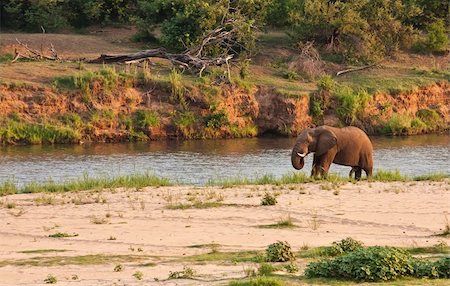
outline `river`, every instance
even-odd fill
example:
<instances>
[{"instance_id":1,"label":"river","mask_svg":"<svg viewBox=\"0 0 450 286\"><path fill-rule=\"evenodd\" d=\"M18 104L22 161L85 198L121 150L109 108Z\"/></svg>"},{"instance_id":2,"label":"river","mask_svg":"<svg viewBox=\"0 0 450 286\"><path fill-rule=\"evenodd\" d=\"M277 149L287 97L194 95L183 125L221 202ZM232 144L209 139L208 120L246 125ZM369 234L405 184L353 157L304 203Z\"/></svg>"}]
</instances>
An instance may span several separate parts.
<instances>
[{"instance_id":1,"label":"river","mask_svg":"<svg viewBox=\"0 0 450 286\"><path fill-rule=\"evenodd\" d=\"M271 174L277 177L294 171L290 161L291 149L295 142L295 138L256 138L250 139L175 141L161 141L145 143L98 144L38 146L12 146L0 148L0 182L12 180L19 185L50 180L63 181L80 178L86 174L93 177L102 176L115 176L128 174L150 172L156 175L167 177L179 183L188 184L204 184L210 179L245 177L251 178L267 174ZM399 170L403 175L414 176L438 172L450 173L450 135L424 135L407 137L371 137L374 147L374 170ZM347 175L350 168L332 164L330 172ZM313 155L309 155L301 172L310 173Z\"/></svg>"}]
</instances>

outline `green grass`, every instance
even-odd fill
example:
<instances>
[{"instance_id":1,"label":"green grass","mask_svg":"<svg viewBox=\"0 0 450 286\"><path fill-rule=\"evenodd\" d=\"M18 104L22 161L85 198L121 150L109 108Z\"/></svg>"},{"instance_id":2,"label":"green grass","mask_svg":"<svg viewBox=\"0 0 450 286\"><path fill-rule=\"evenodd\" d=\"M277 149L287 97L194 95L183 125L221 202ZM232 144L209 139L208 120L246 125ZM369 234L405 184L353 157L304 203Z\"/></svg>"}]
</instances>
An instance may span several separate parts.
<instances>
[{"instance_id":1,"label":"green grass","mask_svg":"<svg viewBox=\"0 0 450 286\"><path fill-rule=\"evenodd\" d=\"M378 170L373 176L372 180L374 181L389 182L396 181L400 181L404 182L410 180L409 178L403 175L402 176L398 170L394 171L390 171Z\"/></svg>"},{"instance_id":2,"label":"green grass","mask_svg":"<svg viewBox=\"0 0 450 286\"><path fill-rule=\"evenodd\" d=\"M383 67L383 69L370 69L354 73L349 73L336 78L339 83L344 83L356 88L362 88L366 90L371 94L378 92L387 92L396 93L410 91L418 88L418 87L431 84L441 80L448 80L449 76L447 71L439 71L434 72L425 70L407 67Z\"/></svg>"},{"instance_id":3,"label":"green grass","mask_svg":"<svg viewBox=\"0 0 450 286\"><path fill-rule=\"evenodd\" d=\"M429 174L417 176L413 178L415 182L416 181L442 181L445 179L446 179L450 178L450 174L442 173L431 173L433 174Z\"/></svg>"},{"instance_id":4,"label":"green grass","mask_svg":"<svg viewBox=\"0 0 450 286\"><path fill-rule=\"evenodd\" d=\"M70 250L60 249L38 249L36 250L32 250L18 251L18 253L31 254L43 254L55 252L66 252Z\"/></svg>"},{"instance_id":5,"label":"green grass","mask_svg":"<svg viewBox=\"0 0 450 286\"><path fill-rule=\"evenodd\" d=\"M138 262L143 261L149 258L148 256L134 255L114 255L96 254L94 255L72 256L57 256L35 257L27 259L11 260L4 260L0 261L0 267L11 266L30 266L49 267L53 266L76 265L94 265L109 264L129 262Z\"/></svg>"},{"instance_id":6,"label":"green grass","mask_svg":"<svg viewBox=\"0 0 450 286\"><path fill-rule=\"evenodd\" d=\"M86 175L82 178L75 180L59 183L51 181L43 183L31 183L21 187L17 187L13 182L9 180L0 185L0 196L16 193L28 193L51 192L58 192L79 191L100 189L107 188L117 188L121 187L132 188L141 188L149 186L167 186L172 185L169 179L158 177L149 173L145 173L141 174L137 174L112 177L90 177Z\"/></svg>"},{"instance_id":7,"label":"green grass","mask_svg":"<svg viewBox=\"0 0 450 286\"><path fill-rule=\"evenodd\" d=\"M228 252L224 252L216 251L214 252L210 252L208 253L182 257L175 261L204 263L205 262L227 262L231 263L252 262L264 262L264 251L250 251Z\"/></svg>"},{"instance_id":8,"label":"green grass","mask_svg":"<svg viewBox=\"0 0 450 286\"><path fill-rule=\"evenodd\" d=\"M44 123L40 124L36 123L29 123L13 120L5 120L7 121L0 124L0 143L7 144L15 144L19 143L26 144L44 144L67 143L77 143L81 138L79 131L67 126L61 126L48 123Z\"/></svg>"},{"instance_id":9,"label":"green grass","mask_svg":"<svg viewBox=\"0 0 450 286\"><path fill-rule=\"evenodd\" d=\"M168 204L166 207L166 209L174 210L181 209L201 209L214 208L224 206L229 206L226 204L224 204L220 202L195 202L191 204L189 203Z\"/></svg>"}]
</instances>

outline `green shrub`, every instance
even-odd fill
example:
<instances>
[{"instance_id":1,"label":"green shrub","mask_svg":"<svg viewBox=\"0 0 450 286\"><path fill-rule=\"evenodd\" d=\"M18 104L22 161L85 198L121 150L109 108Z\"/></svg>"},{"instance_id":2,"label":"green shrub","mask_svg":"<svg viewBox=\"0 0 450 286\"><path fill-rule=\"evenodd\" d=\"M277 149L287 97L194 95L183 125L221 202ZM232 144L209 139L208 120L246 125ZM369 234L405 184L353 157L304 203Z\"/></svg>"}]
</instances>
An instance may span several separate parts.
<instances>
[{"instance_id":1,"label":"green shrub","mask_svg":"<svg viewBox=\"0 0 450 286\"><path fill-rule=\"evenodd\" d=\"M134 126L135 126L139 129L145 130L146 128L155 126L159 124L160 120L158 116L155 112L151 111L143 110L138 110L133 114L133 118Z\"/></svg>"},{"instance_id":2,"label":"green shrub","mask_svg":"<svg viewBox=\"0 0 450 286\"><path fill-rule=\"evenodd\" d=\"M450 257L445 257L435 261L431 261L423 259L417 259L413 260L413 268L414 276L418 278L450 278Z\"/></svg>"},{"instance_id":3,"label":"green shrub","mask_svg":"<svg viewBox=\"0 0 450 286\"><path fill-rule=\"evenodd\" d=\"M205 125L208 127L215 128L219 128L224 126L228 126L230 123L228 118L228 114L225 112L226 111L213 109L211 114L205 117Z\"/></svg>"},{"instance_id":4,"label":"green shrub","mask_svg":"<svg viewBox=\"0 0 450 286\"><path fill-rule=\"evenodd\" d=\"M330 76L332 75L323 75L319 80L317 84L318 88L322 90L329 91L333 90L336 85L336 83L332 77Z\"/></svg>"},{"instance_id":5,"label":"green shrub","mask_svg":"<svg viewBox=\"0 0 450 286\"><path fill-rule=\"evenodd\" d=\"M301 78L300 77L297 72L290 70L286 70L288 71L283 72L283 77L291 81L297 80Z\"/></svg>"},{"instance_id":6,"label":"green shrub","mask_svg":"<svg viewBox=\"0 0 450 286\"><path fill-rule=\"evenodd\" d=\"M319 277L363 281L385 281L395 279L399 277L410 275L413 273L413 269L410 255L404 250L392 247L382 247L376 246L357 250L338 257L331 260L324 260L308 264L305 270L305 274L307 278Z\"/></svg>"},{"instance_id":7,"label":"green shrub","mask_svg":"<svg viewBox=\"0 0 450 286\"><path fill-rule=\"evenodd\" d=\"M261 205L265 206L270 205L276 205L277 203L276 195L266 192L264 196L261 201Z\"/></svg>"},{"instance_id":8,"label":"green shrub","mask_svg":"<svg viewBox=\"0 0 450 286\"><path fill-rule=\"evenodd\" d=\"M40 124L32 124L23 122L19 122L12 120L6 122L5 126L0 127L0 142L6 144L22 143L33 144L41 144L45 143L49 144L60 143L75 143L79 141L81 137L80 132L69 127L59 126L48 123Z\"/></svg>"},{"instance_id":9,"label":"green shrub","mask_svg":"<svg viewBox=\"0 0 450 286\"><path fill-rule=\"evenodd\" d=\"M444 21L440 19L435 22L429 25L427 29L428 33L426 43L427 47L432 51L440 51L446 49L448 46L449 41L448 38L448 33L447 33Z\"/></svg>"},{"instance_id":10,"label":"green shrub","mask_svg":"<svg viewBox=\"0 0 450 286\"><path fill-rule=\"evenodd\" d=\"M350 237L346 237L348 238L342 239L343 240L333 242L331 247L329 248L328 253L330 255L334 256L339 255L357 250L361 249L365 246L364 245L363 243L354 239Z\"/></svg>"},{"instance_id":11,"label":"green shrub","mask_svg":"<svg viewBox=\"0 0 450 286\"><path fill-rule=\"evenodd\" d=\"M444 119L434 110L430 109L421 109L416 112L416 114L417 118L421 120L425 125L427 130L430 131L434 131L443 128L447 127L446 126Z\"/></svg>"},{"instance_id":12,"label":"green shrub","mask_svg":"<svg viewBox=\"0 0 450 286\"><path fill-rule=\"evenodd\" d=\"M391 135L402 135L411 134L412 132L412 122L413 118L408 115L404 114L402 114L394 113L391 117L385 124L382 131L384 134Z\"/></svg>"},{"instance_id":13,"label":"green shrub","mask_svg":"<svg viewBox=\"0 0 450 286\"><path fill-rule=\"evenodd\" d=\"M280 262L291 261L295 260L295 256L291 249L291 247L289 243L285 241L276 241L278 242L269 245L266 250L266 256L268 261L271 262Z\"/></svg>"},{"instance_id":14,"label":"green shrub","mask_svg":"<svg viewBox=\"0 0 450 286\"><path fill-rule=\"evenodd\" d=\"M363 115L363 111L371 97L367 92L367 91L362 89L358 91L353 90L350 86L342 86L334 89L333 95L338 99L339 105L336 110L337 115L347 124L351 125L360 117Z\"/></svg>"},{"instance_id":15,"label":"green shrub","mask_svg":"<svg viewBox=\"0 0 450 286\"><path fill-rule=\"evenodd\" d=\"M273 265L269 263L263 263L259 266L258 271L258 275L265 276L267 276L274 272L278 270L278 268Z\"/></svg>"},{"instance_id":16,"label":"green shrub","mask_svg":"<svg viewBox=\"0 0 450 286\"><path fill-rule=\"evenodd\" d=\"M15 183L11 180L6 180L0 184L0 196L15 194L18 192L18 189Z\"/></svg>"}]
</instances>

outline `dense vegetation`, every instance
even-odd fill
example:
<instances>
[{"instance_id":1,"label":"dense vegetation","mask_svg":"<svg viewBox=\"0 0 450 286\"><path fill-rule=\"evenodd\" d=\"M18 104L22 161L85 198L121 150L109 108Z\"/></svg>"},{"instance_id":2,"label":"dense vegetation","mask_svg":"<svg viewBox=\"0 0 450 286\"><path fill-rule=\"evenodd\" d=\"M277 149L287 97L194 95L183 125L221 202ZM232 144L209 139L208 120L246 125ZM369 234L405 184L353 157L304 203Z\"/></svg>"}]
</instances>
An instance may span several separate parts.
<instances>
[{"instance_id":1,"label":"dense vegetation","mask_svg":"<svg viewBox=\"0 0 450 286\"><path fill-rule=\"evenodd\" d=\"M362 0L340 1L316 0L290 0L276 1L250 0L222 1L202 0L117 0L113 1L97 0L56 1L50 0L27 1L7 0L0 3L1 27L29 31L41 31L41 26L48 31L56 31L85 28L91 25L131 24L140 26L140 38L158 40L161 45L179 50L197 44L205 33L221 25L230 30L230 19L240 29L236 36L235 52L252 51L256 31L271 27L283 28L297 42L312 41L324 48L331 54L338 55L334 58L349 61L376 61L400 49L420 48L420 50L438 51L446 48L448 43L446 28L450 23L450 5L448 1L434 0L380 0L372 1ZM428 31L428 37L420 40L419 31ZM222 47L218 44L209 52L213 53Z\"/></svg>"}]
</instances>

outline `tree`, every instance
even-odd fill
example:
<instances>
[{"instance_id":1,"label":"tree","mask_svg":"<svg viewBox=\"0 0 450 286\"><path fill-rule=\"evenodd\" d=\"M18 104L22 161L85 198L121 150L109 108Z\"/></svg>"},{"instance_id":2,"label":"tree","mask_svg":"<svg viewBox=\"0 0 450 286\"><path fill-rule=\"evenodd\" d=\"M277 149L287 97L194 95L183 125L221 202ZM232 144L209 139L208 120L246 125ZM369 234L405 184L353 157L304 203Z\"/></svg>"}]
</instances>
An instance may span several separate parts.
<instances>
[{"instance_id":1,"label":"tree","mask_svg":"<svg viewBox=\"0 0 450 286\"><path fill-rule=\"evenodd\" d=\"M251 48L254 43L256 28L260 27L264 25L267 12L268 2L263 0L222 0L218 1L206 0L154 0L150 1L140 0L138 3L139 10L143 12L138 16L138 21L141 31L148 34L154 34L159 28L161 33L160 41L164 46L172 48L176 50L182 50L200 44L199 40L209 32L222 25L228 30L237 29L233 42L233 48L231 45L210 47L206 52L213 54L220 53L223 48L229 49L232 48L236 52Z\"/></svg>"},{"instance_id":2,"label":"tree","mask_svg":"<svg viewBox=\"0 0 450 286\"><path fill-rule=\"evenodd\" d=\"M421 11L412 3L405 3L401 0L338 0L334 1L322 0L300 0L297 5L297 9L289 13L288 18L291 25L290 36L299 41L309 41L314 40L317 44L326 46L329 50L343 54L347 60L358 61L376 61L399 49L400 47L414 31L412 27L404 23L408 19Z\"/></svg>"}]
</instances>

